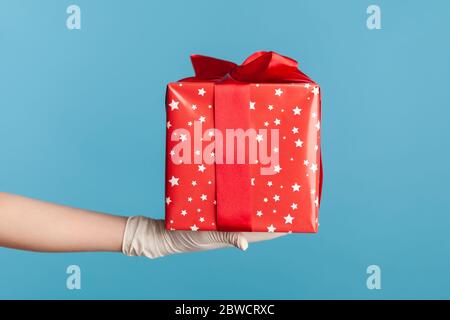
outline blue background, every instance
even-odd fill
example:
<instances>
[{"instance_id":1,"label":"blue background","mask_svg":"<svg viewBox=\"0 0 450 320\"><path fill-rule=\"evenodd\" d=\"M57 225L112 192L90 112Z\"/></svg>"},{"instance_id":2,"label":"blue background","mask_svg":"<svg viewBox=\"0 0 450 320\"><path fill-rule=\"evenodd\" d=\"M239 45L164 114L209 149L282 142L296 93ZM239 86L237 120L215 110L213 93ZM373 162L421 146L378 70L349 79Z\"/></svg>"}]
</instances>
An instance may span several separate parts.
<instances>
[{"instance_id":1,"label":"blue background","mask_svg":"<svg viewBox=\"0 0 450 320\"><path fill-rule=\"evenodd\" d=\"M294 235L254 245L245 253L232 249L173 256L161 259L130 258L113 253L45 254L0 249L0 298L161 298L268 298L273 299L308 298L450 298L450 201L448 183L450 176L450 134L449 57L450 3L445 1L374 1L382 10L382 30L368 30L366 25L368 1L197 1L24 1L0 0L0 190L78 207L125 215L141 214L163 218L165 117L164 110L165 84L192 74L189 53L200 53L240 62L256 50L273 50L299 60L302 69L321 85L323 94L323 148L325 176L319 235ZM78 264L82 271L82 290L66 290L66 266ZM67 30L66 25L66 7L73 3L81 7L81 30ZM366 268L374 263L382 269L382 290L368 290Z\"/></svg>"}]
</instances>

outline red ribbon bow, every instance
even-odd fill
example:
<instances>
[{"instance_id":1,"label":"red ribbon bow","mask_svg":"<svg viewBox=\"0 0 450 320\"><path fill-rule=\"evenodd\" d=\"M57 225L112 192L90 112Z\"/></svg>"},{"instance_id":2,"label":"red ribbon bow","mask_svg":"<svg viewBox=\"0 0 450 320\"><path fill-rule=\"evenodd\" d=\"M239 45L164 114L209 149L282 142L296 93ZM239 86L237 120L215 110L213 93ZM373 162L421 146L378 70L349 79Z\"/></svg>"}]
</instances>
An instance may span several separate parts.
<instances>
[{"instance_id":1,"label":"red ribbon bow","mask_svg":"<svg viewBox=\"0 0 450 320\"><path fill-rule=\"evenodd\" d=\"M195 76L182 80L201 81L222 81L230 78L236 81L242 82L267 83L272 83L307 82L314 83L309 77L298 69L298 62L288 57L283 56L272 51L258 51L249 56L240 66L232 62L202 55L191 55L192 64L195 72Z\"/></svg>"}]
</instances>

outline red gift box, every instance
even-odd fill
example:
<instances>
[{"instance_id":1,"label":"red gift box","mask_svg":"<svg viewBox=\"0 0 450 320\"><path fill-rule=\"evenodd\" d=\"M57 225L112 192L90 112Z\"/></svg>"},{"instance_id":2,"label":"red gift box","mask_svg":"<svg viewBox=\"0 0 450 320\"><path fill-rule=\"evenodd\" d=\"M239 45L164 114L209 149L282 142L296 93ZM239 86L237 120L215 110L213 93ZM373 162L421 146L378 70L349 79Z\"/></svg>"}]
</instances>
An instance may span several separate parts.
<instances>
[{"instance_id":1,"label":"red gift box","mask_svg":"<svg viewBox=\"0 0 450 320\"><path fill-rule=\"evenodd\" d=\"M191 57L196 76L168 84L166 99L167 106L166 205L166 229L199 231L206 230L276 232L318 232L318 213L322 181L320 134L321 101L319 86L299 70L296 61L272 52L256 52L241 65L209 57L195 55Z\"/></svg>"}]
</instances>

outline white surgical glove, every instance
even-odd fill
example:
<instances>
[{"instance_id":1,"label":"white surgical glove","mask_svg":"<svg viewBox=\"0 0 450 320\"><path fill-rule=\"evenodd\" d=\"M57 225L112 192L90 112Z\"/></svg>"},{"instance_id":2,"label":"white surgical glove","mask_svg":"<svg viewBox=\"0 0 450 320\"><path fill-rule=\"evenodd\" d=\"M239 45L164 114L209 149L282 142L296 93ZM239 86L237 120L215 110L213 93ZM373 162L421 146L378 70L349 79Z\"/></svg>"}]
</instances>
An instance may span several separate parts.
<instances>
[{"instance_id":1,"label":"white surgical glove","mask_svg":"<svg viewBox=\"0 0 450 320\"><path fill-rule=\"evenodd\" d=\"M145 256L152 259L176 253L193 252L234 246L242 250L247 250L249 242L254 242L276 238L286 234L284 233L246 232L230 232L208 231L195 232L193 231L170 231L165 229L165 221L151 219L141 216L133 216L128 219L125 230L122 247L122 252L128 256Z\"/></svg>"}]
</instances>

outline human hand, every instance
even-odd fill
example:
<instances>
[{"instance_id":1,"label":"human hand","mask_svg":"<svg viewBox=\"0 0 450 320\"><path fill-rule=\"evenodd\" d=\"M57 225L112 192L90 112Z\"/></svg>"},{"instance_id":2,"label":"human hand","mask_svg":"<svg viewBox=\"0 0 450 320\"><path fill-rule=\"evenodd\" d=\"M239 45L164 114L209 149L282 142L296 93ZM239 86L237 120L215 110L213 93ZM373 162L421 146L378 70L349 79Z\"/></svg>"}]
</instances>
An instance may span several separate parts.
<instances>
[{"instance_id":1,"label":"human hand","mask_svg":"<svg viewBox=\"0 0 450 320\"><path fill-rule=\"evenodd\" d=\"M140 216L129 217L125 230L122 247L122 251L125 255L132 256L145 256L152 259L176 253L194 252L234 246L244 251L248 248L249 243L273 239L285 235L285 233L245 232L231 232L209 231L196 232L190 231L170 231L165 229L165 220L156 220Z\"/></svg>"}]
</instances>

